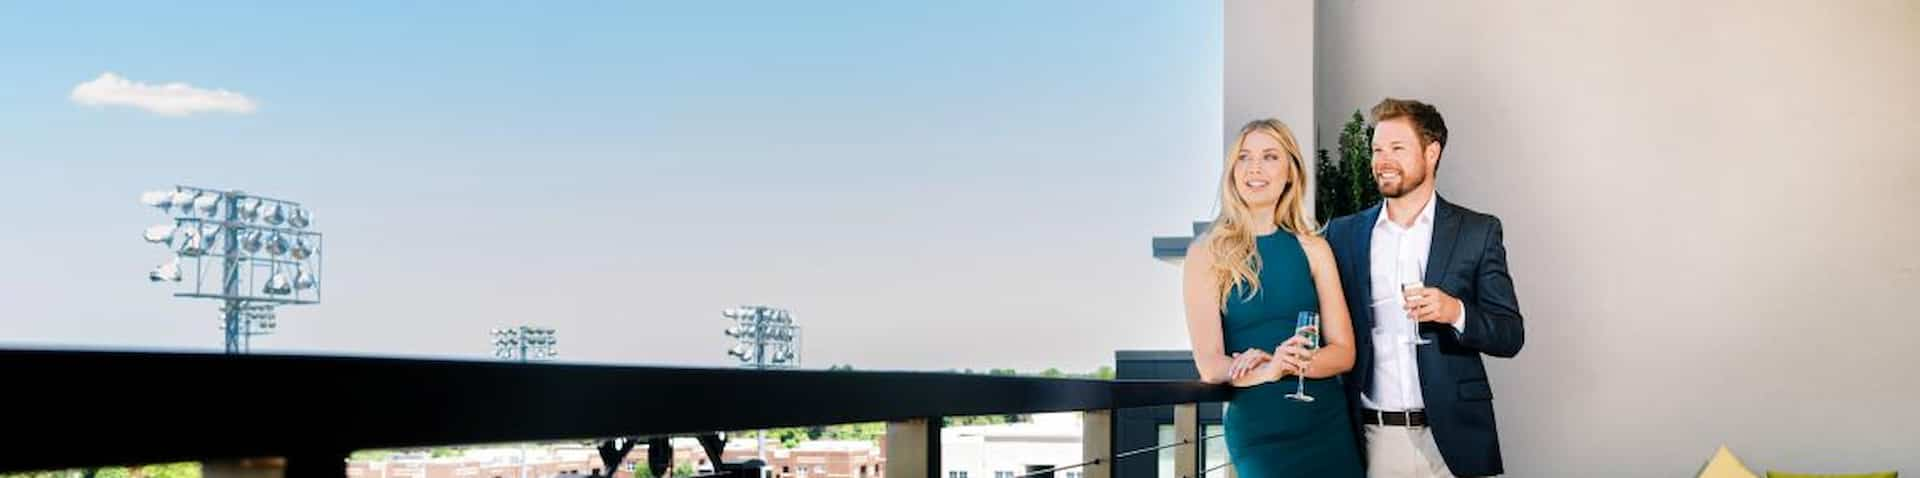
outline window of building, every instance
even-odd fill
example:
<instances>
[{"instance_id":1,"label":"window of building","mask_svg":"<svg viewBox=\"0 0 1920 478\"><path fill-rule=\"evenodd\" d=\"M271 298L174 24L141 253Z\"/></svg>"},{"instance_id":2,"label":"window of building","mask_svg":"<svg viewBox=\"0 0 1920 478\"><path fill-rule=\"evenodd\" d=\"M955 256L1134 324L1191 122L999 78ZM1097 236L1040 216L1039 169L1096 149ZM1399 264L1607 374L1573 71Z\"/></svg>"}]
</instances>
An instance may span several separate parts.
<instances>
[{"instance_id":1,"label":"window of building","mask_svg":"<svg viewBox=\"0 0 1920 478\"><path fill-rule=\"evenodd\" d=\"M1011 471L994 471L994 478L1013 478L1015 474Z\"/></svg>"}]
</instances>

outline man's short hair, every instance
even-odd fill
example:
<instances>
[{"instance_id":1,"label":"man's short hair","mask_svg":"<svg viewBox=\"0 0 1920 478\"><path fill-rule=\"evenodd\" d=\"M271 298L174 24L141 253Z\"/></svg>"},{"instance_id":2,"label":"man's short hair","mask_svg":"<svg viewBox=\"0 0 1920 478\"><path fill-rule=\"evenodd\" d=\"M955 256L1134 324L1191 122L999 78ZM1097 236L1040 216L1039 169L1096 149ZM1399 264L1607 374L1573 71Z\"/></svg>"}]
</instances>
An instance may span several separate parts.
<instances>
[{"instance_id":1,"label":"man's short hair","mask_svg":"<svg viewBox=\"0 0 1920 478\"><path fill-rule=\"evenodd\" d=\"M1371 112L1375 119L1375 123L1404 118L1408 120L1422 141L1422 145L1437 143L1444 147L1448 137L1448 131L1441 114L1432 106L1416 100L1386 98L1372 108Z\"/></svg>"}]
</instances>

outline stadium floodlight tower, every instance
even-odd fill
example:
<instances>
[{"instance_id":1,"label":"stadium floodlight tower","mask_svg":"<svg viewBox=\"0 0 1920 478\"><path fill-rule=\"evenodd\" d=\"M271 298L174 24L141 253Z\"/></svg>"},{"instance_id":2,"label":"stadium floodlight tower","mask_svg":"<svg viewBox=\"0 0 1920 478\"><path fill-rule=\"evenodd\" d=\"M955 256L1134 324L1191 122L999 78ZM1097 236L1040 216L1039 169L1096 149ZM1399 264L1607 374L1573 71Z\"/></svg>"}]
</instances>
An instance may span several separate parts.
<instances>
[{"instance_id":1,"label":"stadium floodlight tower","mask_svg":"<svg viewBox=\"0 0 1920 478\"><path fill-rule=\"evenodd\" d=\"M312 230L311 212L299 203L232 190L221 190L177 185L172 189L142 193L140 201L165 213L171 221L148 227L142 235L146 242L167 247L169 258L147 274L152 283L174 283L176 297L219 300L222 304L220 317L226 354L248 353L253 336L271 334L277 327L276 307L288 305L313 305L321 302L322 233Z\"/></svg>"}]
</instances>

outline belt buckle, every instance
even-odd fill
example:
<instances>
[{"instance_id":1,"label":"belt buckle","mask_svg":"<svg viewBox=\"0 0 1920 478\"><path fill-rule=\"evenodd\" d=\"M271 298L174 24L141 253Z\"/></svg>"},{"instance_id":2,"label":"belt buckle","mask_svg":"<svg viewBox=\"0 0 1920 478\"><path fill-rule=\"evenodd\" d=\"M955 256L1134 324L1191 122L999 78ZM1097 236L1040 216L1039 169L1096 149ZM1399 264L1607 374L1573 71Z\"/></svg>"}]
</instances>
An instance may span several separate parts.
<instances>
[{"instance_id":1,"label":"belt buckle","mask_svg":"<svg viewBox=\"0 0 1920 478\"><path fill-rule=\"evenodd\" d=\"M1385 420L1385 416L1394 415L1401 416L1404 420L1399 426L1410 428L1425 428L1425 424L1419 425L1412 424L1412 416L1413 410L1391 411L1373 410L1376 416L1376 420L1383 426L1393 426Z\"/></svg>"}]
</instances>

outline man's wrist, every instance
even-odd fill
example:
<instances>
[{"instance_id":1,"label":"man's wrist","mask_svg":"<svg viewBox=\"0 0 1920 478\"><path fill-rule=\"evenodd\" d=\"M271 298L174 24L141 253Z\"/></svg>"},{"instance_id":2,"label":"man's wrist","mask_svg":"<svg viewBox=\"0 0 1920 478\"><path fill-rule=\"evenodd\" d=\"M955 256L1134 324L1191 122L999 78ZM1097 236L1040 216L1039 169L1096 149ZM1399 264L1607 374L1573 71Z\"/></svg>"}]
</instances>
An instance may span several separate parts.
<instances>
[{"instance_id":1,"label":"man's wrist","mask_svg":"<svg viewBox=\"0 0 1920 478\"><path fill-rule=\"evenodd\" d=\"M1466 312L1464 302L1457 299L1453 299L1458 305L1459 312L1450 324L1457 332L1464 333L1466 325Z\"/></svg>"}]
</instances>

